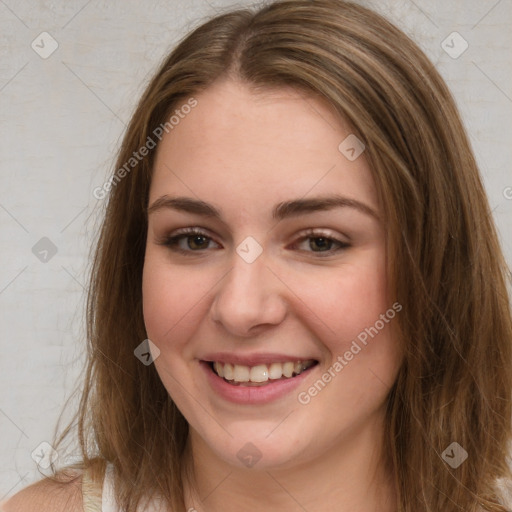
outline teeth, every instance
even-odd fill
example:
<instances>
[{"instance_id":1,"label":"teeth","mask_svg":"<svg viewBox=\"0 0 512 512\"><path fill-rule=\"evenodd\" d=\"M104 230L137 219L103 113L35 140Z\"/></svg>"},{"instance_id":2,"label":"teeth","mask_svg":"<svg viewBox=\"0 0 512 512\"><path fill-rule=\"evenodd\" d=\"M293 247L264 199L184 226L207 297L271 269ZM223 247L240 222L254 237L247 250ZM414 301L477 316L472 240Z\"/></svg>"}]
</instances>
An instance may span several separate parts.
<instances>
[{"instance_id":1,"label":"teeth","mask_svg":"<svg viewBox=\"0 0 512 512\"><path fill-rule=\"evenodd\" d=\"M272 363L269 367L269 378L272 379L280 379L282 376L282 364L280 363Z\"/></svg>"},{"instance_id":2,"label":"teeth","mask_svg":"<svg viewBox=\"0 0 512 512\"><path fill-rule=\"evenodd\" d=\"M223 370L223 377L227 380L233 380L234 378L234 370L232 365L230 364L225 364ZM220 367L221 365L222 367L222 363L218 363Z\"/></svg>"},{"instance_id":3,"label":"teeth","mask_svg":"<svg viewBox=\"0 0 512 512\"><path fill-rule=\"evenodd\" d=\"M293 362L287 362L282 365L283 369L283 376L288 378L292 377L294 370L295 365L294 364Z\"/></svg>"},{"instance_id":4,"label":"teeth","mask_svg":"<svg viewBox=\"0 0 512 512\"><path fill-rule=\"evenodd\" d=\"M233 380L237 381L238 382L249 382L250 378L250 368L247 366L238 365L234 365L234 375Z\"/></svg>"},{"instance_id":5,"label":"teeth","mask_svg":"<svg viewBox=\"0 0 512 512\"><path fill-rule=\"evenodd\" d=\"M258 365L250 369L249 378L250 381L260 383L269 380L269 368L265 365Z\"/></svg>"},{"instance_id":6,"label":"teeth","mask_svg":"<svg viewBox=\"0 0 512 512\"><path fill-rule=\"evenodd\" d=\"M217 374L221 377L224 377L224 366L221 364L217 362L215 362L214 365L214 369Z\"/></svg>"},{"instance_id":7,"label":"teeth","mask_svg":"<svg viewBox=\"0 0 512 512\"><path fill-rule=\"evenodd\" d=\"M233 365L228 363L214 362L213 367L215 373L226 380L241 383L245 383L249 382L256 383L263 383L272 380L277 380L283 378L289 378L298 375L308 368L315 364L315 360L307 360L305 361L290 361L282 363L276 362L269 365L262 364L251 367L243 365Z\"/></svg>"}]
</instances>

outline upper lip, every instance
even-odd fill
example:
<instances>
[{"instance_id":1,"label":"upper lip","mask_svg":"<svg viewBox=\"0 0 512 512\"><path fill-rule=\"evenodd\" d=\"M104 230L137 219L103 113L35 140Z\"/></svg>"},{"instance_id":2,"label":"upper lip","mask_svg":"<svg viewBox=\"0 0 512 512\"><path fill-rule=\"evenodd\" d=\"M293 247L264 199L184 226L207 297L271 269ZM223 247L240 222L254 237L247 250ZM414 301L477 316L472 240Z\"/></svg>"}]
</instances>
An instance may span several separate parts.
<instances>
[{"instance_id":1,"label":"upper lip","mask_svg":"<svg viewBox=\"0 0 512 512\"><path fill-rule=\"evenodd\" d=\"M313 360L319 361L313 357L292 355L288 354L268 353L238 354L234 353L220 352L216 353L207 354L200 359L206 362L217 362L248 366L254 366L264 364L278 363Z\"/></svg>"}]
</instances>

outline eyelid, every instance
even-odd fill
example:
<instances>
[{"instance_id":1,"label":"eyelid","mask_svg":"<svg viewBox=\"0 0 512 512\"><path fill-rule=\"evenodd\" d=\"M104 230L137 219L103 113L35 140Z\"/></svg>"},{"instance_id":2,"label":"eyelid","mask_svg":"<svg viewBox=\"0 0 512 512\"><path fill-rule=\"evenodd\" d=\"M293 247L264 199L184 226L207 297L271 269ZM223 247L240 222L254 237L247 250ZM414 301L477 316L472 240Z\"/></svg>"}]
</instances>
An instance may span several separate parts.
<instances>
[{"instance_id":1,"label":"eyelid","mask_svg":"<svg viewBox=\"0 0 512 512\"><path fill-rule=\"evenodd\" d=\"M352 245L348 242L341 240L340 237L327 230L319 228L311 228L306 230L305 230L298 234L296 239L291 245L292 250L295 250L303 254L311 255L315 258L326 258L334 256L349 248ZM324 251L316 251L301 249L303 250L297 248L298 245L309 239L314 239L316 238L324 238L332 241L335 247Z\"/></svg>"},{"instance_id":2,"label":"eyelid","mask_svg":"<svg viewBox=\"0 0 512 512\"><path fill-rule=\"evenodd\" d=\"M191 253L195 252L199 253L204 251L194 251L190 250L188 251L180 249L177 245L177 241L181 238L186 238L187 236L191 236L196 235L203 236L218 245L221 246L209 232L209 231L203 228L199 227L183 227L175 230L156 239L156 243L159 245L167 246L178 252Z\"/></svg>"},{"instance_id":3,"label":"eyelid","mask_svg":"<svg viewBox=\"0 0 512 512\"><path fill-rule=\"evenodd\" d=\"M157 244L166 246L176 252L200 255L210 249L190 250L185 250L180 248L178 244L180 239L195 235L203 236L222 248L222 247L209 232L209 230L199 227L186 227L177 229L157 240ZM331 256L341 251L350 247L350 243L340 239L339 235L333 234L330 230L319 228L308 228L296 234L295 239L290 246L294 249L297 244L309 238L325 238L337 244L339 248L322 251L315 251L299 250L300 252L313 254L317 257L324 257Z\"/></svg>"},{"instance_id":4,"label":"eyelid","mask_svg":"<svg viewBox=\"0 0 512 512\"><path fill-rule=\"evenodd\" d=\"M208 230L204 228L192 226L193 227L189 227L179 228L173 231L166 236L171 237L188 234L192 235L196 234L203 235L209 238L213 238Z\"/></svg>"},{"instance_id":5,"label":"eyelid","mask_svg":"<svg viewBox=\"0 0 512 512\"><path fill-rule=\"evenodd\" d=\"M307 228L307 229L300 231L297 236L300 237L323 237L332 239L337 241L341 243L349 243L339 239L339 235L338 235L331 230L324 228Z\"/></svg>"}]
</instances>

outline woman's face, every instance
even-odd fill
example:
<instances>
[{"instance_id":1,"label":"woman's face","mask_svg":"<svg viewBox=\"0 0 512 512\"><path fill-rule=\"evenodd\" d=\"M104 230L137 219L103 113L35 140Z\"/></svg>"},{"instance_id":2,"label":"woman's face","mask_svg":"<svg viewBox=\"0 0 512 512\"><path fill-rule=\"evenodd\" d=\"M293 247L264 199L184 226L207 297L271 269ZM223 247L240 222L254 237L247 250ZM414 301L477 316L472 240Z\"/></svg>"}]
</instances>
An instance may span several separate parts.
<instances>
[{"instance_id":1,"label":"woman's face","mask_svg":"<svg viewBox=\"0 0 512 512\"><path fill-rule=\"evenodd\" d=\"M165 387L189 423L191 440L215 457L233 465L264 468L284 468L346 450L349 443L373 437L368 433L381 431L386 397L397 375L400 357L392 326L401 306L390 299L387 288L385 238L375 186L365 158L350 133L323 101L306 97L290 89L255 94L239 83L223 80L195 97L198 102L160 142L150 189L148 231L143 280L143 307L148 337L161 351L154 364Z\"/></svg>"}]
</instances>

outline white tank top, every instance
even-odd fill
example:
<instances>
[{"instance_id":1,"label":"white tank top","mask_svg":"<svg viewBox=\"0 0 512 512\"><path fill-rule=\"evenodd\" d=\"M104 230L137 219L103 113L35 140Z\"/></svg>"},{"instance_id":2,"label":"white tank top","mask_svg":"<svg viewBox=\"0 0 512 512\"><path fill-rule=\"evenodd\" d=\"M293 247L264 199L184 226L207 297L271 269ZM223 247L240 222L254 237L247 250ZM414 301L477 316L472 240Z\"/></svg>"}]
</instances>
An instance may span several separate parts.
<instances>
[{"instance_id":1,"label":"white tank top","mask_svg":"<svg viewBox=\"0 0 512 512\"><path fill-rule=\"evenodd\" d=\"M125 512L120 508L115 499L113 481L114 466L109 463L106 466L103 484L99 482L94 482L87 471L83 472L82 484L83 506L85 512ZM166 509L158 499L154 499L149 505L143 508L139 507L137 511L144 512L166 512Z\"/></svg>"},{"instance_id":2,"label":"white tank top","mask_svg":"<svg viewBox=\"0 0 512 512\"><path fill-rule=\"evenodd\" d=\"M101 512L120 512L120 510L117 506L114 495L113 483L113 472L114 468L112 464L108 464L106 468L105 475L102 492L102 503Z\"/></svg>"}]
</instances>

